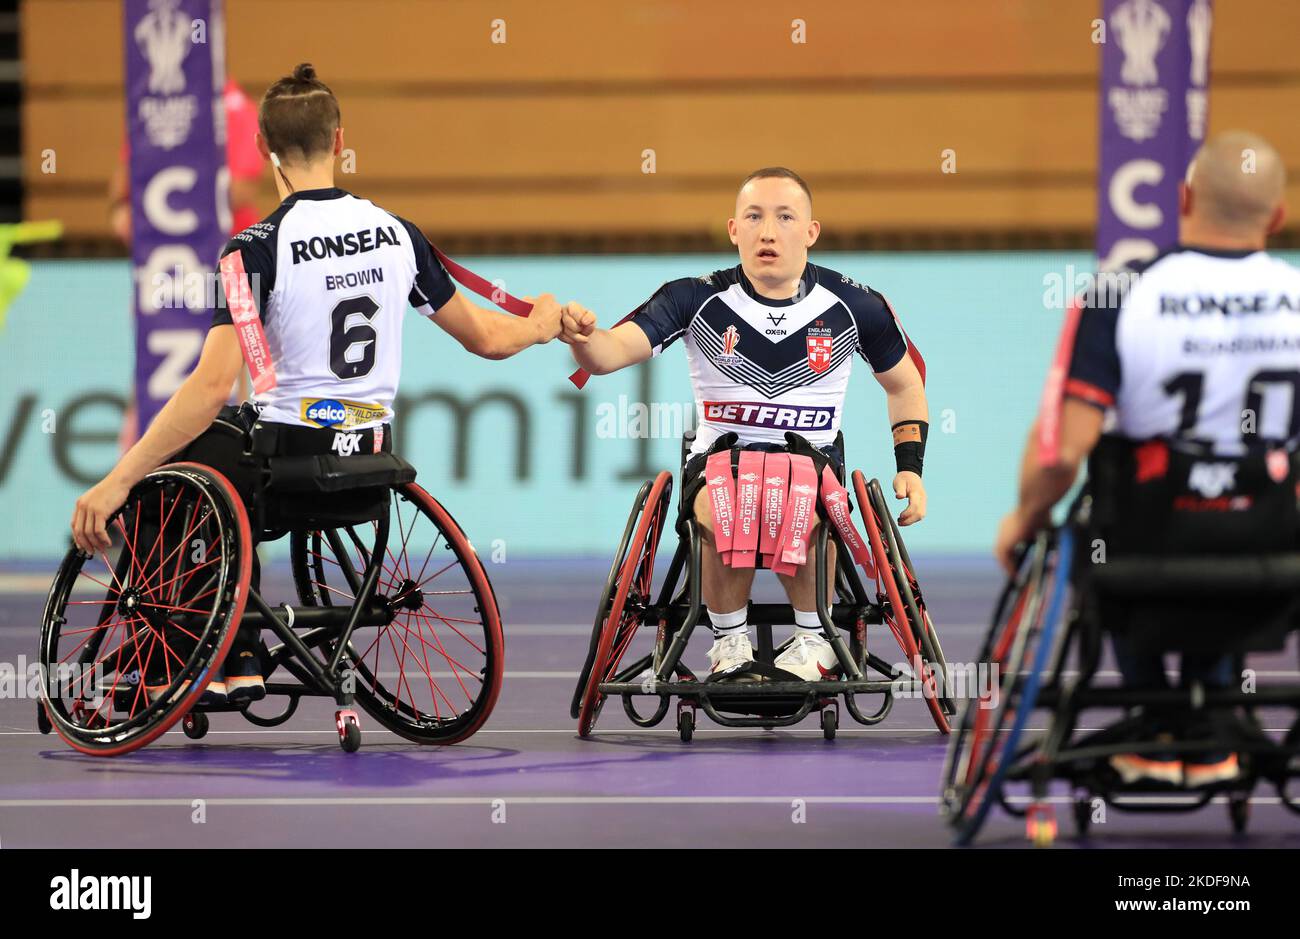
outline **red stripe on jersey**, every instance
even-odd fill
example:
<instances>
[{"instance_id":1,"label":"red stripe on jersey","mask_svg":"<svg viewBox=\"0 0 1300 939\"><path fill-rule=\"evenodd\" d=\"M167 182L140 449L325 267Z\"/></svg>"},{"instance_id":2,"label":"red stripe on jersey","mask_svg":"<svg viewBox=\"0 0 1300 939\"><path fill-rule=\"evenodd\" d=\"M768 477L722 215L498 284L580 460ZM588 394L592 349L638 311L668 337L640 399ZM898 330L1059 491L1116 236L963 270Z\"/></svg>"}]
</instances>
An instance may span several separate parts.
<instances>
[{"instance_id":1,"label":"red stripe on jersey","mask_svg":"<svg viewBox=\"0 0 1300 939\"><path fill-rule=\"evenodd\" d=\"M1065 383L1063 391L1064 396L1074 397L1089 403L1108 408L1113 406L1115 402L1113 395L1096 386L1079 379L1069 378Z\"/></svg>"},{"instance_id":2,"label":"red stripe on jersey","mask_svg":"<svg viewBox=\"0 0 1300 939\"><path fill-rule=\"evenodd\" d=\"M882 299L904 338L908 353L917 369L924 386L926 378L926 366L923 358L919 350L912 342L901 325L901 321L887 299L881 294Z\"/></svg>"},{"instance_id":3,"label":"red stripe on jersey","mask_svg":"<svg viewBox=\"0 0 1300 939\"><path fill-rule=\"evenodd\" d=\"M253 393L262 393L277 387L277 378L260 316L253 301L252 290L242 260L242 252L235 250L223 257L219 262L223 289L244 358L250 373Z\"/></svg>"},{"instance_id":4,"label":"red stripe on jersey","mask_svg":"<svg viewBox=\"0 0 1300 939\"><path fill-rule=\"evenodd\" d=\"M1075 338L1083 309L1076 299L1067 310L1053 361L1047 376L1041 398L1038 431L1038 455L1040 466L1055 466L1059 461L1061 410L1069 369L1073 355Z\"/></svg>"}]
</instances>

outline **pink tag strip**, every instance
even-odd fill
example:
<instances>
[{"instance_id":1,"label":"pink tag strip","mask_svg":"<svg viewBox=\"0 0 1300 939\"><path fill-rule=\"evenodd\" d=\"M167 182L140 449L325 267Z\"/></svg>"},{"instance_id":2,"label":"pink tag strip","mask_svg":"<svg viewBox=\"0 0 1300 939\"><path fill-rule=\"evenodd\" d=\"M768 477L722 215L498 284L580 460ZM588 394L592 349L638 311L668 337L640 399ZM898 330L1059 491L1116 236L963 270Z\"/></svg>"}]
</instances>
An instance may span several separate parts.
<instances>
[{"instance_id":1,"label":"pink tag strip","mask_svg":"<svg viewBox=\"0 0 1300 939\"><path fill-rule=\"evenodd\" d=\"M724 564L730 564L730 557L733 546L735 523L734 509L735 503L735 482L732 475L730 450L709 455L706 462L705 476L714 523L714 537L715 545L722 558Z\"/></svg>"},{"instance_id":2,"label":"pink tag strip","mask_svg":"<svg viewBox=\"0 0 1300 939\"><path fill-rule=\"evenodd\" d=\"M764 453L763 480L761 492L761 516L759 550L764 565L770 567L776 555L787 496L790 472L789 454L781 452Z\"/></svg>"},{"instance_id":3,"label":"pink tag strip","mask_svg":"<svg viewBox=\"0 0 1300 939\"><path fill-rule=\"evenodd\" d=\"M841 540L857 564L861 566L871 581L876 579L875 568L870 551L865 541L854 525L849 507L849 498L846 490L839 482L829 465L824 467L821 480L821 501L831 522L835 527Z\"/></svg>"},{"instance_id":4,"label":"pink tag strip","mask_svg":"<svg viewBox=\"0 0 1300 939\"><path fill-rule=\"evenodd\" d=\"M376 425L373 434L373 453L380 453L382 450L384 435L383 425Z\"/></svg>"},{"instance_id":5,"label":"pink tag strip","mask_svg":"<svg viewBox=\"0 0 1300 939\"><path fill-rule=\"evenodd\" d=\"M807 537L811 527L817 499L817 475L810 457L795 454L790 456L791 476L790 491L778 544L778 563L771 568L779 573L794 574L793 569L807 562Z\"/></svg>"},{"instance_id":6,"label":"pink tag strip","mask_svg":"<svg viewBox=\"0 0 1300 939\"><path fill-rule=\"evenodd\" d=\"M739 568L753 568L756 564L760 533L759 508L762 486L764 456L763 452L742 450L739 455L736 497L736 532L733 544L731 566Z\"/></svg>"},{"instance_id":7,"label":"pink tag strip","mask_svg":"<svg viewBox=\"0 0 1300 939\"><path fill-rule=\"evenodd\" d=\"M262 393L277 387L277 379L261 319L256 308L241 252L233 251L221 259L220 266L222 284L245 362L249 370L254 393Z\"/></svg>"}]
</instances>

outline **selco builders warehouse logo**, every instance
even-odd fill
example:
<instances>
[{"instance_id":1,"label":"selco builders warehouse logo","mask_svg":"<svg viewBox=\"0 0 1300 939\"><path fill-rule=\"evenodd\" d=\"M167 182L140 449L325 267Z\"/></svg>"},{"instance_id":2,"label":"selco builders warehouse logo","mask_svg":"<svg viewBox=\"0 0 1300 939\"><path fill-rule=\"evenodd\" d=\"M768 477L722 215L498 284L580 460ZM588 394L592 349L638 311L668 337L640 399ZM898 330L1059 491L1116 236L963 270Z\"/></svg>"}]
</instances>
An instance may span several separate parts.
<instances>
[{"instance_id":1,"label":"selco builders warehouse logo","mask_svg":"<svg viewBox=\"0 0 1300 939\"><path fill-rule=\"evenodd\" d=\"M83 875L74 867L68 876L57 876L51 879L50 907L54 910L84 910L88 911L129 910L134 919L141 920L151 918L152 876L135 876Z\"/></svg>"},{"instance_id":2,"label":"selco builders warehouse logo","mask_svg":"<svg viewBox=\"0 0 1300 939\"><path fill-rule=\"evenodd\" d=\"M335 399L302 399L301 415L304 420L323 428L336 427L340 429L348 429L386 419L389 413L383 405Z\"/></svg>"}]
</instances>

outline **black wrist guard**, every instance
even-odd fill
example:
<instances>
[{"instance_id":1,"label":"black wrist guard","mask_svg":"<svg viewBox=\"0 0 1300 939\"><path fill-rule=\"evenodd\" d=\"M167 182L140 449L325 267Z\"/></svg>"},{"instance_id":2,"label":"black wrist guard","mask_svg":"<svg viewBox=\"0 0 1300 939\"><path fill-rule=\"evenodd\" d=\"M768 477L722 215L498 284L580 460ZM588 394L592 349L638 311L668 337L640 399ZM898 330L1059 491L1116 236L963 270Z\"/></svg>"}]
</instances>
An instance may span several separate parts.
<instances>
[{"instance_id":1,"label":"black wrist guard","mask_svg":"<svg viewBox=\"0 0 1300 939\"><path fill-rule=\"evenodd\" d=\"M921 476L923 466L925 446L928 434L928 423L920 420L905 420L894 424L892 428L897 472L909 471Z\"/></svg>"}]
</instances>

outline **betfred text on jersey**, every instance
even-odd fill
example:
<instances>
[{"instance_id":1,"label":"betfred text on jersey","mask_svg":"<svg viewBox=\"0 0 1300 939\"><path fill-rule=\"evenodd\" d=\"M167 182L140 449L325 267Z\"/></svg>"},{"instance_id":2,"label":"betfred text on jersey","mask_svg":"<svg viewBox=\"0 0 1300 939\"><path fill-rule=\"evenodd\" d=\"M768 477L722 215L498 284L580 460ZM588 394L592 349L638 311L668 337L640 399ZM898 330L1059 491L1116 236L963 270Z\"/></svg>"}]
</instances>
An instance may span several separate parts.
<instances>
[{"instance_id":1,"label":"betfred text on jersey","mask_svg":"<svg viewBox=\"0 0 1300 939\"><path fill-rule=\"evenodd\" d=\"M751 402L722 402L704 401L703 406L705 422L739 424L751 426L811 430L831 427L835 411L834 407L794 406L781 406Z\"/></svg>"},{"instance_id":2,"label":"betfred text on jersey","mask_svg":"<svg viewBox=\"0 0 1300 939\"><path fill-rule=\"evenodd\" d=\"M394 226L386 226L333 236L316 236L308 239L291 242L293 264L332 257L346 257L375 250L386 245L398 246L399 242Z\"/></svg>"}]
</instances>

